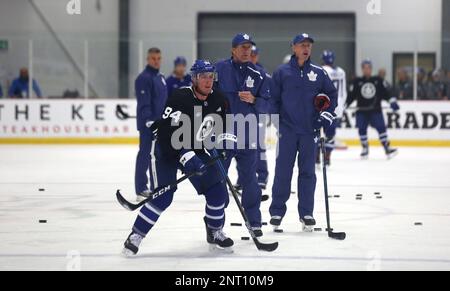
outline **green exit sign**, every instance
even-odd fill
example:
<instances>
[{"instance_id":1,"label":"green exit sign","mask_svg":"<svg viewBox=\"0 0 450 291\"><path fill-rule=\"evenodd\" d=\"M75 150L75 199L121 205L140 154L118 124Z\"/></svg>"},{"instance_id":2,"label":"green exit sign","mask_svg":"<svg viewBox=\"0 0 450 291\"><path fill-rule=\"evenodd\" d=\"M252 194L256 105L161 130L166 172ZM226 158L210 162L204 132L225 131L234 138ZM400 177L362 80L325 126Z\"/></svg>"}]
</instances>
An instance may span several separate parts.
<instances>
[{"instance_id":1,"label":"green exit sign","mask_svg":"<svg viewBox=\"0 0 450 291\"><path fill-rule=\"evenodd\" d=\"M8 51L9 45L8 40L0 39L0 51Z\"/></svg>"}]
</instances>

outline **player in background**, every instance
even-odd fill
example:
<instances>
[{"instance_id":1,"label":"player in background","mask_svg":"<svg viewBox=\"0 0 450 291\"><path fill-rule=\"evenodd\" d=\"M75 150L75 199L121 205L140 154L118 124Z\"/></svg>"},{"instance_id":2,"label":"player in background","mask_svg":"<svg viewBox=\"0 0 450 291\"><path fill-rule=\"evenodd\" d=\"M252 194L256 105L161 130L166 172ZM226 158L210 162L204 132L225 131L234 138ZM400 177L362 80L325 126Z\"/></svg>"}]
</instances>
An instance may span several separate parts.
<instances>
[{"instance_id":1,"label":"player in background","mask_svg":"<svg viewBox=\"0 0 450 291\"><path fill-rule=\"evenodd\" d=\"M266 150L266 131L267 125L269 121L269 117L264 115L259 116L258 125L259 141L257 145L258 156L257 165L257 174L258 184L262 190L265 190L267 186L269 174L268 169ZM259 63L260 55L260 50L256 46L252 46L251 57L251 61L261 72L265 72L268 82L271 82L272 77L266 72L263 66ZM241 177L246 173L242 173L237 166L238 174L238 180L235 188L240 191L242 188Z\"/></svg>"},{"instance_id":2,"label":"player in background","mask_svg":"<svg viewBox=\"0 0 450 291\"><path fill-rule=\"evenodd\" d=\"M286 204L291 195L291 186L294 164L298 160L299 175L298 180L298 214L304 231L311 231L316 222L313 216L314 206L314 197L316 185L315 163L318 147L320 130L332 126L334 119L334 112L337 101L337 91L325 70L310 61L314 40L308 34L304 33L294 37L292 44L293 54L289 63L280 66L273 74L272 112L279 115L280 122L279 127L278 157L276 161L275 176L272 191L272 202L270 208L271 219L270 223L275 228L279 227L287 210Z\"/></svg>"},{"instance_id":3,"label":"player in background","mask_svg":"<svg viewBox=\"0 0 450 291\"><path fill-rule=\"evenodd\" d=\"M336 141L336 129L340 127L340 123L343 117L345 108L345 103L347 99L347 87L346 74L344 70L340 67L335 65L335 53L329 50L325 50L322 54L323 68L327 73L336 88L338 95L338 104L335 111L336 118L334 124L325 132L326 140L325 145L326 149L325 164L329 167L331 163L330 160L331 154L335 147ZM320 150L317 155L316 164L320 165Z\"/></svg>"},{"instance_id":4,"label":"player in background","mask_svg":"<svg viewBox=\"0 0 450 291\"><path fill-rule=\"evenodd\" d=\"M265 73L261 71L251 62L251 50L254 43L250 35L243 33L239 33L232 39L232 57L217 63L218 80L216 84L216 88L223 92L227 98L229 105L229 114L233 115L236 119L240 117L252 119L256 121L259 114L267 114L269 110L270 88ZM242 204L249 219L251 228L256 236L259 237L263 235L261 228L262 224L262 220L260 208L261 202L262 192L258 184L256 173L256 169L258 158L257 145L258 141L250 140L254 132L237 132L236 127L234 132L240 144L239 148L227 152L227 159L225 162L225 166L228 171L232 158L236 159L239 170L246 174L241 176L242 189ZM250 128L250 130L258 130L255 128Z\"/></svg>"},{"instance_id":5,"label":"player in background","mask_svg":"<svg viewBox=\"0 0 450 291\"><path fill-rule=\"evenodd\" d=\"M362 147L361 159L368 159L369 151L368 127L371 126L377 130L381 143L383 146L386 154L389 159L397 154L397 149L392 148L388 137L387 130L382 111L381 103L384 100L390 103L390 106L394 112L398 111L400 108L397 102L397 98L393 97L387 85L379 76L372 76L373 66L371 60L364 60L361 65L363 76L355 79L350 87L350 92L345 106L348 107L356 100L357 101L356 124L359 134Z\"/></svg>"},{"instance_id":6,"label":"player in background","mask_svg":"<svg viewBox=\"0 0 450 291\"><path fill-rule=\"evenodd\" d=\"M215 68L209 61L197 60L191 68L193 86L177 90L169 97L161 119L151 128L157 131L157 139L155 155L156 159L156 172L160 185L171 185L177 180L177 170L181 169L185 174L201 173L200 177L195 175L190 181L199 195L203 195L206 200L204 221L206 226L207 236L207 241L212 247L229 248L235 243L223 233L223 229L225 221L225 214L224 210L228 201L228 191L217 166L204 166L212 159L205 150L207 145L206 140L210 139L216 124L225 124L225 117L227 105L226 98L217 91L212 90L216 77ZM142 207L133 227L132 231L125 243L123 252L127 257L137 254L140 244L156 223L164 211L171 205L176 189L166 193L147 203ZM174 133L187 123L190 123L189 136L181 136L183 143L180 147L172 141ZM202 122L195 122L199 116ZM190 122L185 122L183 118L188 118ZM180 135L175 138L180 141ZM186 140L190 141L185 145ZM218 130L223 132L223 128Z\"/></svg>"},{"instance_id":7,"label":"player in background","mask_svg":"<svg viewBox=\"0 0 450 291\"><path fill-rule=\"evenodd\" d=\"M167 89L165 79L160 70L162 58L160 49L155 47L148 50L147 59L147 65L143 72L138 76L135 82L135 92L137 99L137 127L140 137L139 150L136 161L135 178L135 189L137 196L137 201L142 201L149 192L147 171L149 171L150 177L150 189L158 188L158 181L155 170L155 158L154 154L156 141L150 128L154 122L160 118L167 100Z\"/></svg>"},{"instance_id":8,"label":"player in background","mask_svg":"<svg viewBox=\"0 0 450 291\"><path fill-rule=\"evenodd\" d=\"M188 87L192 85L191 78L190 74L186 73L187 62L185 58L181 56L178 56L174 61L174 69L172 75L166 79L167 86L168 92L168 96L171 96L174 90L184 87Z\"/></svg>"}]
</instances>

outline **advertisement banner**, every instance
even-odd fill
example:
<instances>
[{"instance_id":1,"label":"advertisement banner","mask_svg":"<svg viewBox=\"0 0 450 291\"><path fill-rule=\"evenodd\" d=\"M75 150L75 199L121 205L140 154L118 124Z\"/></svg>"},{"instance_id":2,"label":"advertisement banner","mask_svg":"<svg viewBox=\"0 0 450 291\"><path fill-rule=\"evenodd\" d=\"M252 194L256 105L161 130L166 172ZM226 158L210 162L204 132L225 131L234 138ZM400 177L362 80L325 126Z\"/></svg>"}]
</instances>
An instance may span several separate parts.
<instances>
[{"instance_id":1,"label":"advertisement banner","mask_svg":"<svg viewBox=\"0 0 450 291\"><path fill-rule=\"evenodd\" d=\"M135 117L136 111L136 100L0 100L0 143L136 143L138 136ZM395 113L387 107L384 111L384 115L390 139L395 143L402 145L443 146L450 146L450 101L400 101L401 110ZM358 132L356 127L355 108L350 108L346 112L341 124L337 132L337 138L353 145L359 144ZM375 142L378 138L377 132L372 127L369 131L369 138ZM274 138L270 133L271 144Z\"/></svg>"},{"instance_id":2,"label":"advertisement banner","mask_svg":"<svg viewBox=\"0 0 450 291\"><path fill-rule=\"evenodd\" d=\"M77 139L87 141L109 140L114 139L119 142L135 140L138 136L135 117L136 101L131 100L13 100L0 100L0 140L20 141L20 139L26 139L34 141L45 140L55 140L68 141Z\"/></svg>"}]
</instances>

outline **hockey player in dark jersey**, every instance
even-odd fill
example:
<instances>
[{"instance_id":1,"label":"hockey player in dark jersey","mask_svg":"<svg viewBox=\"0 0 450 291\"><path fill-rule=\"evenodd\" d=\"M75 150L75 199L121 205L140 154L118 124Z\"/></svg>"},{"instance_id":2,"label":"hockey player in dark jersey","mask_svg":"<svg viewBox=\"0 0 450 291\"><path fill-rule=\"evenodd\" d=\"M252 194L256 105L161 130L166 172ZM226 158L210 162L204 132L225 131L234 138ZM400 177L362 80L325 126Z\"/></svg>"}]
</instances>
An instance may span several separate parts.
<instances>
[{"instance_id":1,"label":"hockey player in dark jersey","mask_svg":"<svg viewBox=\"0 0 450 291\"><path fill-rule=\"evenodd\" d=\"M380 140L384 148L386 154L388 158L391 158L397 154L397 149L391 148L386 126L382 112L381 102L384 100L389 102L392 110L397 111L400 109L396 98L392 96L390 91L382 79L376 76L372 76L372 62L369 60L363 60L362 65L363 77L355 79L350 87L350 92L346 103L346 107L350 106L355 100L357 101L356 124L359 132L362 148L361 158L366 159L368 158L369 150L369 144L367 130L369 125L373 127L378 131Z\"/></svg>"},{"instance_id":2,"label":"hockey player in dark jersey","mask_svg":"<svg viewBox=\"0 0 450 291\"><path fill-rule=\"evenodd\" d=\"M212 160L205 150L212 145L212 135L223 131L219 124L225 124L225 116L227 108L226 98L218 92L212 90L216 75L215 68L209 61L197 60L191 69L193 86L175 90L168 100L162 118L152 127L157 133L157 139L155 155L156 159L156 172L158 184L154 187L173 184L176 180L177 170L181 169L185 174L196 173L202 173L189 179L199 195L203 195L206 200L204 221L206 226L207 241L211 246L228 249L235 243L223 233L225 218L224 210L228 201L228 194L227 189L219 170L215 164L209 167L204 166ZM132 231L124 245L124 255L131 256L136 254L143 239L150 231L164 211L169 207L172 202L175 189L149 202L142 207L133 227Z\"/></svg>"}]
</instances>

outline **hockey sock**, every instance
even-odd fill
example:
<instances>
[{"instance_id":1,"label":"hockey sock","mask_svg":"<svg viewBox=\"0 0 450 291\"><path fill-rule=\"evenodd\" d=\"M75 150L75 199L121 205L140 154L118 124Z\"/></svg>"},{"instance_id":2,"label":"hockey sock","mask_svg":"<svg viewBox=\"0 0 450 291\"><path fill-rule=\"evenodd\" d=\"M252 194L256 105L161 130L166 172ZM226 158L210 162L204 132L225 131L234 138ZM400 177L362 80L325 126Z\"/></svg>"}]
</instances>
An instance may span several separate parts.
<instances>
[{"instance_id":1,"label":"hockey sock","mask_svg":"<svg viewBox=\"0 0 450 291\"><path fill-rule=\"evenodd\" d=\"M226 195L228 195L226 187L223 183L218 183L212 187L207 191L205 195L206 201L205 211L207 222L208 227L212 229L222 229L224 225L225 221L225 210L224 212L225 204L225 199Z\"/></svg>"},{"instance_id":2,"label":"hockey sock","mask_svg":"<svg viewBox=\"0 0 450 291\"><path fill-rule=\"evenodd\" d=\"M146 203L141 209L135 222L133 227L133 231L139 234L144 237L145 237L152 228L156 223L162 213L162 211L158 209L154 206L149 203Z\"/></svg>"},{"instance_id":3,"label":"hockey sock","mask_svg":"<svg viewBox=\"0 0 450 291\"><path fill-rule=\"evenodd\" d=\"M390 142L389 142L387 133L385 131L384 133L380 133L379 136L380 141L385 149L385 150L389 149Z\"/></svg>"},{"instance_id":4,"label":"hockey sock","mask_svg":"<svg viewBox=\"0 0 450 291\"><path fill-rule=\"evenodd\" d=\"M369 147L368 136L366 135L361 135L360 138L361 144L363 148L367 148Z\"/></svg>"}]
</instances>

